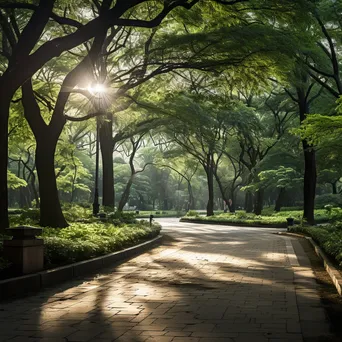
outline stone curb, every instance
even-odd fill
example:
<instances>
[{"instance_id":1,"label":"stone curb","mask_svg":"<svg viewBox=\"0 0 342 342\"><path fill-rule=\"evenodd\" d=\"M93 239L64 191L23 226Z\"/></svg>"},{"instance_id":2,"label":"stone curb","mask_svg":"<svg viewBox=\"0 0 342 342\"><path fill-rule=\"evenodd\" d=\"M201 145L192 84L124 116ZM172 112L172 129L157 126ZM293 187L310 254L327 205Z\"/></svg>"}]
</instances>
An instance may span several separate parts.
<instances>
[{"instance_id":1,"label":"stone curb","mask_svg":"<svg viewBox=\"0 0 342 342\"><path fill-rule=\"evenodd\" d=\"M288 232L278 232L275 234L289 236L300 238L304 238L307 236L299 234L290 232L286 231Z\"/></svg>"},{"instance_id":2,"label":"stone curb","mask_svg":"<svg viewBox=\"0 0 342 342\"><path fill-rule=\"evenodd\" d=\"M310 242L314 249L316 254L323 260L324 267L331 279L339 295L342 296L342 278L341 274L335 267L328 257L316 243L311 237L307 237L307 236L294 233L286 232L288 233L277 233L280 235L284 235L296 237L303 238L307 239Z\"/></svg>"},{"instance_id":3,"label":"stone curb","mask_svg":"<svg viewBox=\"0 0 342 342\"><path fill-rule=\"evenodd\" d=\"M118 262L139 254L161 243L163 236L161 235L153 239L132 247L116 252L95 258L48 270L28 275L7 279L0 282L0 301L8 299L12 297L21 297L33 292L36 292L46 287L55 285L82 275L88 274L105 267L109 267L114 265Z\"/></svg>"},{"instance_id":4,"label":"stone curb","mask_svg":"<svg viewBox=\"0 0 342 342\"><path fill-rule=\"evenodd\" d=\"M312 245L314 248L317 255L323 260L324 266L324 267L331 278L336 289L340 296L342 296L342 278L341 273L337 270L328 257L321 249L311 237L305 237Z\"/></svg>"},{"instance_id":5,"label":"stone curb","mask_svg":"<svg viewBox=\"0 0 342 342\"><path fill-rule=\"evenodd\" d=\"M204 224L222 225L229 226L245 227L260 228L287 228L287 223L281 224L266 225L262 224L246 224L242 223L226 222L221 222L212 220L205 220L207 221L200 220L196 220L184 218L181 218L179 222L189 223Z\"/></svg>"}]
</instances>

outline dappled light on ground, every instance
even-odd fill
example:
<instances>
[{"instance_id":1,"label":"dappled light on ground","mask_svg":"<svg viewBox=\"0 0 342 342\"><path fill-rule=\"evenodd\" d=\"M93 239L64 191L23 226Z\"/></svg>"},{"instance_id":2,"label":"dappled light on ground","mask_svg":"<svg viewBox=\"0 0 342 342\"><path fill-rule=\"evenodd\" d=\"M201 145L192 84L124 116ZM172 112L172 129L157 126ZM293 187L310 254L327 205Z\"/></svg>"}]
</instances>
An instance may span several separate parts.
<instances>
[{"instance_id":1,"label":"dappled light on ground","mask_svg":"<svg viewBox=\"0 0 342 342\"><path fill-rule=\"evenodd\" d=\"M205 227L199 232L190 225L185 233L179 229L169 229L166 233L173 238L166 239L164 245L120 265L109 269L96 276L69 283L23 300L2 305L5 315L1 315L1 335L29 341L38 341L42 338L47 341L93 341L205 341L209 342L220 341L238 342L249 341L303 341L303 337L322 336L329 334L329 326L325 319L325 310L321 307L312 272L308 267L292 267L285 238L273 234L269 231L247 231L239 230L227 231L210 227L204 235ZM6 325L20 329L12 330L6 329Z\"/></svg>"}]
</instances>

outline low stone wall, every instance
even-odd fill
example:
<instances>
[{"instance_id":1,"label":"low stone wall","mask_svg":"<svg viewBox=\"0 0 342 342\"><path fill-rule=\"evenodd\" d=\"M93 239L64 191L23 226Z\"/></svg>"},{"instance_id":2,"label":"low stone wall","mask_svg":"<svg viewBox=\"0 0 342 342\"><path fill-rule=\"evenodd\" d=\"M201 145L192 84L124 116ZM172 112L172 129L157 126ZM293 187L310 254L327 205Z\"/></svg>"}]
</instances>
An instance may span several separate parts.
<instances>
[{"instance_id":1,"label":"low stone wall","mask_svg":"<svg viewBox=\"0 0 342 342\"><path fill-rule=\"evenodd\" d=\"M159 236L151 240L121 251L116 252L92 259L83 261L65 266L28 275L0 281L0 300L6 300L12 297L21 297L40 290L46 287L51 287L62 282L70 280L74 278L93 273L103 268L110 267L121 261L128 259L160 244L162 240L162 236Z\"/></svg>"}]
</instances>

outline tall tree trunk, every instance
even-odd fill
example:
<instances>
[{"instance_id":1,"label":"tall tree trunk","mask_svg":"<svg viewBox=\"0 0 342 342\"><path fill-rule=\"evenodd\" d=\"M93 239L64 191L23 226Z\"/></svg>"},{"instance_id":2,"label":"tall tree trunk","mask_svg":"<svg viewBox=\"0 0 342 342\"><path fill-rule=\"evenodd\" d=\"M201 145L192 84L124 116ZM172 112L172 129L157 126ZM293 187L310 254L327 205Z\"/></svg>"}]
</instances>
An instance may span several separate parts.
<instances>
[{"instance_id":1,"label":"tall tree trunk","mask_svg":"<svg viewBox=\"0 0 342 342\"><path fill-rule=\"evenodd\" d=\"M101 153L102 157L103 177L103 206L108 207L114 208L115 204L114 180L113 161L113 151L112 122L112 115L110 114L106 116L105 120L101 122L100 130L99 132Z\"/></svg>"},{"instance_id":2,"label":"tall tree trunk","mask_svg":"<svg viewBox=\"0 0 342 342\"><path fill-rule=\"evenodd\" d=\"M286 193L286 189L285 188L281 188L278 194L278 197L277 197L274 210L277 212L279 212L280 211L282 206L283 206Z\"/></svg>"},{"instance_id":3,"label":"tall tree trunk","mask_svg":"<svg viewBox=\"0 0 342 342\"><path fill-rule=\"evenodd\" d=\"M0 92L0 233L4 233L5 229L9 227L8 210L8 199L7 176L8 150L8 120L11 97Z\"/></svg>"},{"instance_id":4,"label":"tall tree trunk","mask_svg":"<svg viewBox=\"0 0 342 342\"><path fill-rule=\"evenodd\" d=\"M254 209L254 214L259 215L261 215L263 208L263 207L264 189L260 189L256 192L255 196Z\"/></svg>"},{"instance_id":5,"label":"tall tree trunk","mask_svg":"<svg viewBox=\"0 0 342 342\"><path fill-rule=\"evenodd\" d=\"M192 182L188 181L188 191L189 197L188 210L192 210L195 209L195 201L192 188L191 183Z\"/></svg>"},{"instance_id":6,"label":"tall tree trunk","mask_svg":"<svg viewBox=\"0 0 342 342\"><path fill-rule=\"evenodd\" d=\"M20 187L19 190L19 207L22 208L28 207L28 200L26 195L27 189L27 187Z\"/></svg>"},{"instance_id":7,"label":"tall tree trunk","mask_svg":"<svg viewBox=\"0 0 342 342\"><path fill-rule=\"evenodd\" d=\"M40 205L40 224L43 226L49 226L55 228L60 228L68 226L62 212L58 194L55 171L54 156L58 140L65 124L65 120L63 113L65 103L57 102L49 126L45 123L41 115L40 109L37 103L32 86L32 79L25 81L22 87L22 101L24 109L24 114L26 119L36 138L36 167L39 183ZM60 92L59 97L69 96L66 93Z\"/></svg>"},{"instance_id":8,"label":"tall tree trunk","mask_svg":"<svg viewBox=\"0 0 342 342\"><path fill-rule=\"evenodd\" d=\"M314 225L314 209L316 186L316 182L317 176L315 151L313 147L304 139L302 142L304 157L305 166L304 177L304 206L303 219L307 221L310 225ZM309 108L308 95L304 88L297 88L298 101L300 118L301 123L305 120L306 116L310 112Z\"/></svg>"},{"instance_id":9,"label":"tall tree trunk","mask_svg":"<svg viewBox=\"0 0 342 342\"><path fill-rule=\"evenodd\" d=\"M332 184L331 182L332 188L332 192L333 194L337 194L337 182L333 182Z\"/></svg>"},{"instance_id":10,"label":"tall tree trunk","mask_svg":"<svg viewBox=\"0 0 342 342\"><path fill-rule=\"evenodd\" d=\"M63 215L58 195L54 161L54 155L57 142L51 139L46 138L37 140L36 157L36 165L39 182L40 204L40 226L49 226L55 228L60 228L67 227L68 225Z\"/></svg>"},{"instance_id":11,"label":"tall tree trunk","mask_svg":"<svg viewBox=\"0 0 342 342\"><path fill-rule=\"evenodd\" d=\"M32 199L32 195L29 187L28 186L24 188L24 195L25 203L25 207L29 208L31 207Z\"/></svg>"},{"instance_id":12,"label":"tall tree trunk","mask_svg":"<svg viewBox=\"0 0 342 342\"><path fill-rule=\"evenodd\" d=\"M253 194L251 192L247 191L245 195L245 209L246 213L251 213L253 210Z\"/></svg>"},{"instance_id":13,"label":"tall tree trunk","mask_svg":"<svg viewBox=\"0 0 342 342\"><path fill-rule=\"evenodd\" d=\"M231 203L229 207L229 209L231 213L235 213L236 209L236 190L234 186L234 184L231 189L230 197L231 201Z\"/></svg>"},{"instance_id":14,"label":"tall tree trunk","mask_svg":"<svg viewBox=\"0 0 342 342\"><path fill-rule=\"evenodd\" d=\"M39 208L40 204L40 200L38 192L36 186L36 177L34 173L34 167L31 171L29 168L30 175L29 180L29 185L31 189L31 194L32 192L35 202L35 207L38 208Z\"/></svg>"},{"instance_id":15,"label":"tall tree trunk","mask_svg":"<svg viewBox=\"0 0 342 342\"><path fill-rule=\"evenodd\" d=\"M213 162L213 158L212 154L208 153L207 158L207 163L205 169L206 175L207 175L208 195L208 200L206 209L207 213L207 216L213 216L214 214L214 179L213 166L214 168Z\"/></svg>"},{"instance_id":16,"label":"tall tree trunk","mask_svg":"<svg viewBox=\"0 0 342 342\"><path fill-rule=\"evenodd\" d=\"M314 215L315 196L316 186L316 180L317 176L316 169L316 161L315 152L313 148L308 144L306 140L302 141L303 146L305 163L304 182L304 209L303 218L311 225L315 224Z\"/></svg>"},{"instance_id":17,"label":"tall tree trunk","mask_svg":"<svg viewBox=\"0 0 342 342\"><path fill-rule=\"evenodd\" d=\"M169 210L168 207L168 199L164 199L163 202L163 208L162 206L163 210Z\"/></svg>"},{"instance_id":18,"label":"tall tree trunk","mask_svg":"<svg viewBox=\"0 0 342 342\"><path fill-rule=\"evenodd\" d=\"M230 213L231 211L231 204L230 204L225 192L224 189L223 185L220 178L218 177L217 170L213 171L217 184L218 184L221 195L221 196L223 200L228 206Z\"/></svg>"},{"instance_id":19,"label":"tall tree trunk","mask_svg":"<svg viewBox=\"0 0 342 342\"><path fill-rule=\"evenodd\" d=\"M24 187L20 187L19 190L19 208L23 208L26 207L26 200L25 196ZM18 163L17 176L19 179L21 176L21 158L20 158ZM23 166L23 178L25 181L24 175L25 177L25 169Z\"/></svg>"},{"instance_id":20,"label":"tall tree trunk","mask_svg":"<svg viewBox=\"0 0 342 342\"><path fill-rule=\"evenodd\" d=\"M124 207L127 202L129 198L130 192L131 187L133 183L134 175L131 175L131 176L128 182L120 199L117 210L118 212L122 212Z\"/></svg>"},{"instance_id":21,"label":"tall tree trunk","mask_svg":"<svg viewBox=\"0 0 342 342\"><path fill-rule=\"evenodd\" d=\"M213 216L214 214L214 188L213 175L211 171L209 169L207 173L208 191L208 200L206 209L207 213L207 216Z\"/></svg>"}]
</instances>

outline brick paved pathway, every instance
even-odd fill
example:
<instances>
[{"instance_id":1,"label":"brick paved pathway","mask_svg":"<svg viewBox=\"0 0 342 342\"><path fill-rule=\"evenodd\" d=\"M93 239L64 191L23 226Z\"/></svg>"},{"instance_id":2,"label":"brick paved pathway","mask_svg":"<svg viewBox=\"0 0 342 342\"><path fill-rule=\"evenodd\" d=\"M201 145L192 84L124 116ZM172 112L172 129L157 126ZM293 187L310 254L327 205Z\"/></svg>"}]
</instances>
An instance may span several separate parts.
<instances>
[{"instance_id":1,"label":"brick paved pathway","mask_svg":"<svg viewBox=\"0 0 342 342\"><path fill-rule=\"evenodd\" d=\"M236 342L330 341L329 324L317 292L317 286L309 262L297 240L273 234L276 230L202 225L182 224L173 219L162 220L168 237L164 245L100 274L96 277L74 281L27 298L0 305L0 341L133 341L188 342L192 341L211 342L221 341Z\"/></svg>"}]
</instances>

